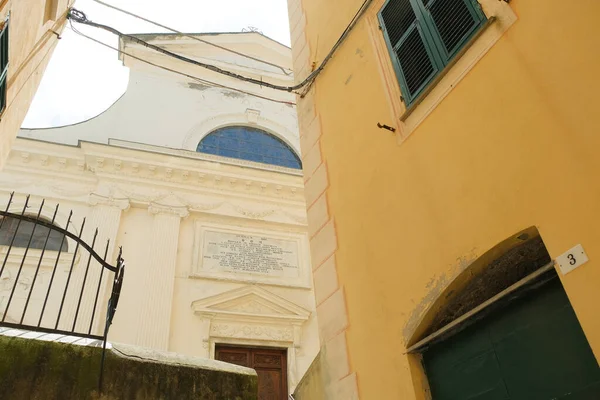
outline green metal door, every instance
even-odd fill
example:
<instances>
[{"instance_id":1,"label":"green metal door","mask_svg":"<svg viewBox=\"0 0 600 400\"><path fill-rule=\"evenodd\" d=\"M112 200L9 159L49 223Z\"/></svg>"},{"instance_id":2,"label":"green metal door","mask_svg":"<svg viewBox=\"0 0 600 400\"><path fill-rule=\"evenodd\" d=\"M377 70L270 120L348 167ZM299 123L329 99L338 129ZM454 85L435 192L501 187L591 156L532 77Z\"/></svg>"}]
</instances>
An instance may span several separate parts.
<instances>
[{"instance_id":1,"label":"green metal door","mask_svg":"<svg viewBox=\"0 0 600 400\"><path fill-rule=\"evenodd\" d=\"M559 279L555 278L541 287L522 296L502 309L491 314L455 335L428 348L422 355L432 394L433 400L600 400L600 369L586 339Z\"/></svg>"}]
</instances>

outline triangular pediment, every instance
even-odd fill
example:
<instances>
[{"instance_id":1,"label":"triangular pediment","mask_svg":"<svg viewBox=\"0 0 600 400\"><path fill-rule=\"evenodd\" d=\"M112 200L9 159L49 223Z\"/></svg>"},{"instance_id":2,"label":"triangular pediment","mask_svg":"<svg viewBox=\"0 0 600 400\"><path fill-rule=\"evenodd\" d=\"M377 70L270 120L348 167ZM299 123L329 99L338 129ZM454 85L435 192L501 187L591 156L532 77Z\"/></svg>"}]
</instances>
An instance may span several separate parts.
<instances>
[{"instance_id":1,"label":"triangular pediment","mask_svg":"<svg viewBox=\"0 0 600 400\"><path fill-rule=\"evenodd\" d=\"M284 319L292 321L306 321L310 315L309 311L298 305L266 290L257 286L249 285L200 300L195 301L191 304L195 314L201 315L225 317L256 318L263 318Z\"/></svg>"},{"instance_id":2,"label":"triangular pediment","mask_svg":"<svg viewBox=\"0 0 600 400\"><path fill-rule=\"evenodd\" d=\"M235 312L246 312L258 314L281 315L289 314L289 310L276 304L266 300L262 297L255 294L250 294L245 296L237 298L215 305L210 308L217 310Z\"/></svg>"}]
</instances>

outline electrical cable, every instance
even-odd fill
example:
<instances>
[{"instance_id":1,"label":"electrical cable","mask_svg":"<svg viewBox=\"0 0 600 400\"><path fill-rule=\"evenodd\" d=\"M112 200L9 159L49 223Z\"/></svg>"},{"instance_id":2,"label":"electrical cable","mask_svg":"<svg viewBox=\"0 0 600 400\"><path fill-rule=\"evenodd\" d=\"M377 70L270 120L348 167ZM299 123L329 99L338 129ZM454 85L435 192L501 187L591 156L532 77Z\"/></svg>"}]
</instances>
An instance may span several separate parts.
<instances>
[{"instance_id":1,"label":"electrical cable","mask_svg":"<svg viewBox=\"0 0 600 400\"><path fill-rule=\"evenodd\" d=\"M245 94L265 100L292 106L296 106L296 103L282 100L279 100L256 94L235 88L210 81L179 71L157 64L123 51L85 34L80 31L73 26L70 20L70 29L77 34L105 47L113 50L132 58L147 64L163 70L187 77L206 85L230 90Z\"/></svg>"},{"instance_id":2,"label":"electrical cable","mask_svg":"<svg viewBox=\"0 0 600 400\"><path fill-rule=\"evenodd\" d=\"M220 49L246 58L280 69L284 74L289 76L294 73L289 68L285 68L279 65L263 60L248 55L225 47L202 39L192 35L184 33L162 24L125 10L99 0L91 0L99 4L125 14L151 24L186 37Z\"/></svg>"},{"instance_id":3,"label":"electrical cable","mask_svg":"<svg viewBox=\"0 0 600 400\"><path fill-rule=\"evenodd\" d=\"M327 63L333 56L335 52L353 29L372 1L373 0L365 0L351 21L318 68L313 71L301 82L293 86L283 86L248 77L229 71L225 70L213 65L202 63L174 53L144 41L134 36L125 34L111 27L90 21L84 13L72 7L69 12L68 18L76 22L105 30L114 34L121 38L126 37L132 41L149 48L182 61L187 62L236 79L282 91L292 92L304 97L312 85L314 81L324 68ZM294 92L308 85L308 89L301 93Z\"/></svg>"},{"instance_id":4,"label":"electrical cable","mask_svg":"<svg viewBox=\"0 0 600 400\"><path fill-rule=\"evenodd\" d=\"M207 69L217 73L231 77L240 80L281 91L291 92L302 87L297 85L293 86L282 86L266 82L261 79L252 78L220 68L214 65L201 62L185 57L144 41L134 36L123 33L112 27L90 21L83 12L72 8L69 14L69 18L74 21L82 24L102 29L114 34L121 38L126 38L145 47L150 48L173 58Z\"/></svg>"},{"instance_id":5,"label":"electrical cable","mask_svg":"<svg viewBox=\"0 0 600 400\"><path fill-rule=\"evenodd\" d=\"M338 40L331 49L327 56L323 60L321 64L314 72L316 72L314 78L307 82L305 90L300 95L301 98L305 97L315 80L317 75L323 70L325 66L332 57L335 52L343 42L353 29L360 18L368 8L372 0L365 0Z\"/></svg>"},{"instance_id":6,"label":"electrical cable","mask_svg":"<svg viewBox=\"0 0 600 400\"><path fill-rule=\"evenodd\" d=\"M154 63L118 49L83 33L74 27L70 20L70 28L77 34L103 46L118 52L132 58L147 64L169 72L184 76L210 86L222 88L238 92L266 100L288 105L295 106L297 103L282 100L278 100L246 91L207 80L179 71L160 65Z\"/></svg>"}]
</instances>

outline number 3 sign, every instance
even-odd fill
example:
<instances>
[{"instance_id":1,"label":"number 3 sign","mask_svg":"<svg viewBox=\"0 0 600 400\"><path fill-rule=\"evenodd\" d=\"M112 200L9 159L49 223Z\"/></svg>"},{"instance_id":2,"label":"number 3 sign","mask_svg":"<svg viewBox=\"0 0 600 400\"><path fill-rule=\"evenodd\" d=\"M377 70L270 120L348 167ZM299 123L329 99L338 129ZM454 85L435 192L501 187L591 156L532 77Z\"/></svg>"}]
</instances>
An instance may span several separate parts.
<instances>
[{"instance_id":1,"label":"number 3 sign","mask_svg":"<svg viewBox=\"0 0 600 400\"><path fill-rule=\"evenodd\" d=\"M574 247L563 254L556 259L556 260L563 275L571 271L587 262L589 260L582 246L579 244Z\"/></svg>"}]
</instances>

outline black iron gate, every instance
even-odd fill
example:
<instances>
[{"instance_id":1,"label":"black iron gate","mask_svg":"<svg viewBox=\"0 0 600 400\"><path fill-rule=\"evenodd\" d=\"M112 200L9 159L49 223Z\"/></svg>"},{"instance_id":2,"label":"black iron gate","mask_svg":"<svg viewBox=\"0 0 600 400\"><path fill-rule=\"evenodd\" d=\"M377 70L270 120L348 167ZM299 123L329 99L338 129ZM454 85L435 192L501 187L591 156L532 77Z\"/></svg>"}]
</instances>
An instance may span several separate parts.
<instances>
[{"instance_id":1,"label":"black iron gate","mask_svg":"<svg viewBox=\"0 0 600 400\"><path fill-rule=\"evenodd\" d=\"M52 217L45 217L44 200L34 211L30 204L30 196L25 197L23 205L15 204L14 193L11 193L8 203L0 215L0 326L101 340L103 344L102 358L99 381L101 387L107 335L117 307L124 275L124 262L120 248L115 267L106 261L110 247L110 241L97 245L98 229L86 231L85 217L78 227L74 226L73 211L69 212L64 228L58 226L59 204L51 212ZM102 256L96 252L95 247L101 247ZM86 243L85 237L91 238L91 244Z\"/></svg>"}]
</instances>

